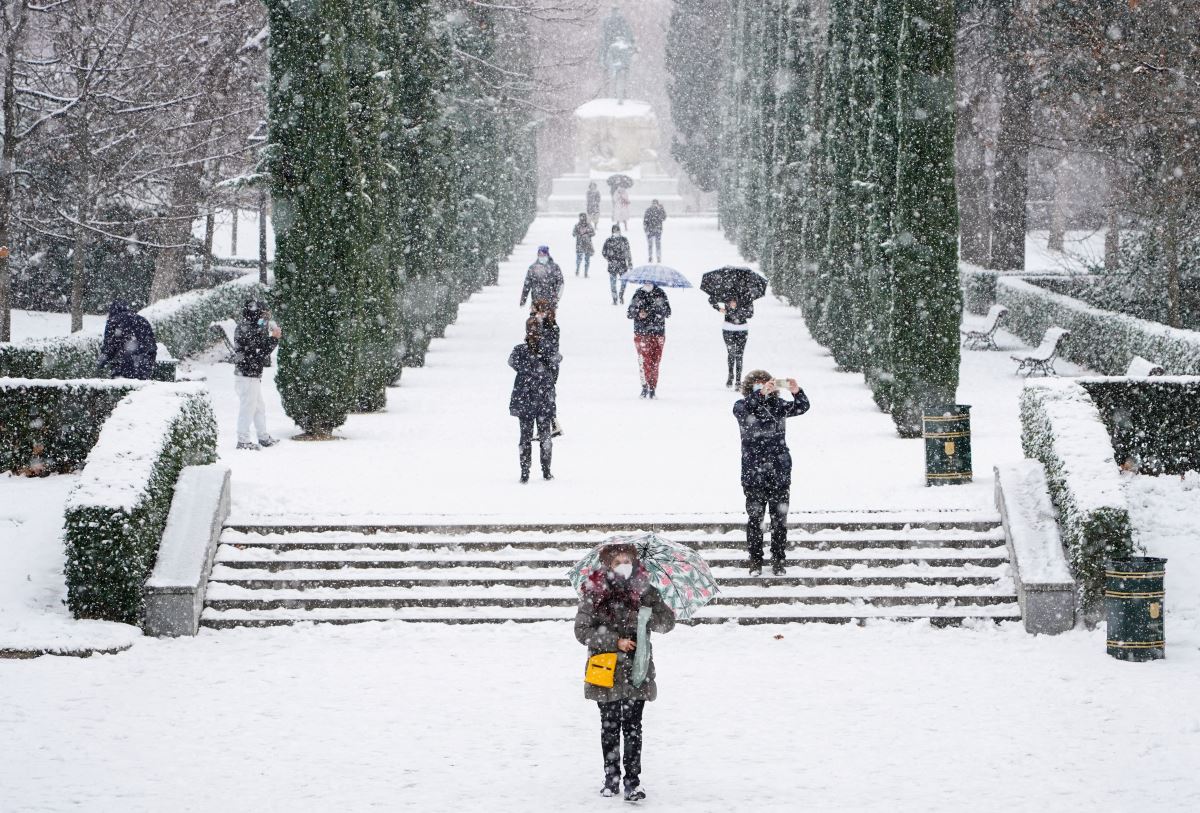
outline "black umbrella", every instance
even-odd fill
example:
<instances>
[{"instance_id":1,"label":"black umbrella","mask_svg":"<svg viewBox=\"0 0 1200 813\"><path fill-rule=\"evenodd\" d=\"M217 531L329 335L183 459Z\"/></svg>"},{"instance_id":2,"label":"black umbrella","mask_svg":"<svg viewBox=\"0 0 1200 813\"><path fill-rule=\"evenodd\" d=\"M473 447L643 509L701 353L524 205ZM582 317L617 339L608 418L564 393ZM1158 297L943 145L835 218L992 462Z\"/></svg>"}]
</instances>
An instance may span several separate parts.
<instances>
[{"instance_id":1,"label":"black umbrella","mask_svg":"<svg viewBox=\"0 0 1200 813\"><path fill-rule=\"evenodd\" d=\"M610 188L610 193L614 193L618 187L625 188L631 188L634 184L634 180L628 175L618 173L612 175L607 178L607 183Z\"/></svg>"},{"instance_id":2,"label":"black umbrella","mask_svg":"<svg viewBox=\"0 0 1200 813\"><path fill-rule=\"evenodd\" d=\"M726 302L732 300L747 301L763 297L766 293L767 279L748 268L727 266L705 273L702 277L700 289L716 301Z\"/></svg>"}]
</instances>

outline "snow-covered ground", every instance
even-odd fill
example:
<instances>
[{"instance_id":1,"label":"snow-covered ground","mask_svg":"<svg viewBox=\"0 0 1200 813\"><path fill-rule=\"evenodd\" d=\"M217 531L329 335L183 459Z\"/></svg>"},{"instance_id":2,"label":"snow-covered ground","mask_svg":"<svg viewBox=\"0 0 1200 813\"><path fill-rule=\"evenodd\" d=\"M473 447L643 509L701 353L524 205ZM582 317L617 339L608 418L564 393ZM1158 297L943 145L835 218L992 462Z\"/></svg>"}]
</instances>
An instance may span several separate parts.
<instances>
[{"instance_id":1,"label":"snow-covered ground","mask_svg":"<svg viewBox=\"0 0 1200 813\"><path fill-rule=\"evenodd\" d=\"M45 338L70 335L70 314L50 312L13 309L12 314L12 335L14 341L36 338ZM102 332L107 317L103 315L83 314L83 327L86 332Z\"/></svg>"},{"instance_id":2,"label":"snow-covered ground","mask_svg":"<svg viewBox=\"0 0 1200 813\"><path fill-rule=\"evenodd\" d=\"M1168 556L1168 660L1147 664L1117 662L1104 655L1104 629L1034 639L1015 625L954 630L902 625L681 628L656 643L661 698L649 707L644 778L652 806L683 811L741 810L1195 810L1200 789L1200 604L1186 586L1200 584L1192 528L1200 506L1197 480L1132 478L1125 485L1151 550ZM582 652L566 624L465 627L369 624L213 632L184 640L139 639L125 655L0 662L0 810L195 810L586 810L602 803L596 708L581 699ZM574 278L568 219L539 219L495 286L474 296L419 370L406 370L384 413L351 417L337 442L283 444L258 453L233 450L234 399L229 365L197 362L183 375L208 378L221 426L221 456L234 467L234 518L512 517L521 520L739 511L737 430L729 412L719 318L698 291L674 291L659 401L640 401L629 320L609 303L606 274ZM876 410L858 374L841 373L807 335L797 311L764 299L752 324L747 363L799 379L813 401L812 413L789 422L796 467L793 509L991 507L991 465L1019 458L1016 378L1007 352L965 352L960 401L973 405L976 484L925 489L921 441L896 439L890 419ZM549 242L569 276L561 313L564 365L559 392L565 436L556 442L555 481L517 484L515 421L507 415L509 350L521 337L520 279L535 246ZM65 619L58 523L69 476L32 481L0 476L0 532L7 558L0 572L0 631L34 615ZM697 283L701 272L738 259L710 220L668 221L665 257ZM285 439L296 432L267 385L271 429ZM1002 333L1001 347L1021 346Z\"/></svg>"}]
</instances>

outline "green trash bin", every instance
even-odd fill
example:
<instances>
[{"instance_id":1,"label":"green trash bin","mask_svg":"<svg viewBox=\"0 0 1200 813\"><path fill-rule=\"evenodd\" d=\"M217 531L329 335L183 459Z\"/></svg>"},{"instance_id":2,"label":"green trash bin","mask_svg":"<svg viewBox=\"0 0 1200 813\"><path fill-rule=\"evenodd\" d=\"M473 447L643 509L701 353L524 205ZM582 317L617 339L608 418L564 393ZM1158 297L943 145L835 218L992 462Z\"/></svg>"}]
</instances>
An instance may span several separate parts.
<instances>
[{"instance_id":1,"label":"green trash bin","mask_svg":"<svg viewBox=\"0 0 1200 813\"><path fill-rule=\"evenodd\" d=\"M1105 605L1107 625L1107 651L1112 657L1123 660L1139 662L1165 658L1165 625L1164 584L1166 559L1140 556L1106 561Z\"/></svg>"},{"instance_id":2,"label":"green trash bin","mask_svg":"<svg viewBox=\"0 0 1200 813\"><path fill-rule=\"evenodd\" d=\"M927 406L923 415L923 435L925 442L926 486L968 483L972 481L970 405L952 404Z\"/></svg>"}]
</instances>

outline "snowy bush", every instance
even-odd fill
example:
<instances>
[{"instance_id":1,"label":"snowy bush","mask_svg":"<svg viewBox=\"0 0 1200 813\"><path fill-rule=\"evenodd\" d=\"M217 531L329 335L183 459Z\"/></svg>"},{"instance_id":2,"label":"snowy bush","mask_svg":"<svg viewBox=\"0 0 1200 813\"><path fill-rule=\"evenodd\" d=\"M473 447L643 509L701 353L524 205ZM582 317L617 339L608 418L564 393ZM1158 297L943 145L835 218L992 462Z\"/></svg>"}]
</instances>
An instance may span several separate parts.
<instances>
[{"instance_id":1,"label":"snowy bush","mask_svg":"<svg viewBox=\"0 0 1200 813\"><path fill-rule=\"evenodd\" d=\"M68 496L65 513L66 575L69 608L76 617L138 623L142 608L142 587L154 564L177 480L184 466L207 464L216 460L216 423L206 391L194 386L152 385L131 392L115 407L87 461L81 480Z\"/></svg>"},{"instance_id":2,"label":"snowy bush","mask_svg":"<svg viewBox=\"0 0 1200 813\"><path fill-rule=\"evenodd\" d=\"M1115 378L1085 378L1077 381L1090 395L1107 427L1117 462L1131 461L1142 474L1182 474L1187 471L1200 471L1200 379L1188 377L1164 378L1143 379Z\"/></svg>"},{"instance_id":3,"label":"snowy bush","mask_svg":"<svg viewBox=\"0 0 1200 813\"><path fill-rule=\"evenodd\" d=\"M1095 611L1102 597L1105 559L1129 554L1132 544L1129 516L1108 431L1092 398L1084 387L1072 380L1027 381L1021 397L1022 444L1026 456L1041 462L1045 467L1052 500L1056 508L1069 563L1081 590L1081 601L1085 611Z\"/></svg>"},{"instance_id":4,"label":"snowy bush","mask_svg":"<svg viewBox=\"0 0 1200 813\"><path fill-rule=\"evenodd\" d=\"M0 471L15 471L26 468L47 473L71 471L82 463L95 444L102 426L118 403L132 390L140 387L140 382L99 380L50 381L43 379L0 378Z\"/></svg>"},{"instance_id":5,"label":"snowy bush","mask_svg":"<svg viewBox=\"0 0 1200 813\"><path fill-rule=\"evenodd\" d=\"M981 315L986 314L991 306L996 300L996 281L998 276L997 272L966 263L960 263L959 269L964 309L968 312Z\"/></svg>"},{"instance_id":6,"label":"snowy bush","mask_svg":"<svg viewBox=\"0 0 1200 813\"><path fill-rule=\"evenodd\" d=\"M1006 328L1030 344L1038 344L1047 328L1053 326L1065 328L1072 333L1060 352L1069 360L1106 375L1122 375L1134 355L1157 361L1170 375L1200 375L1200 333L1172 328L1161 324L1091 307L1082 301L1046 290L1026 279L999 277L996 284L996 301L1009 309Z\"/></svg>"},{"instance_id":7,"label":"snowy bush","mask_svg":"<svg viewBox=\"0 0 1200 813\"><path fill-rule=\"evenodd\" d=\"M245 300L252 297L261 298L265 292L256 275L247 275L209 289L191 291L162 300L140 311L153 327L158 341L166 345L175 358L186 358L209 347L208 324L237 316ZM17 344L0 344L0 375L67 379L95 377L102 333L85 331L68 336L37 339Z\"/></svg>"}]
</instances>

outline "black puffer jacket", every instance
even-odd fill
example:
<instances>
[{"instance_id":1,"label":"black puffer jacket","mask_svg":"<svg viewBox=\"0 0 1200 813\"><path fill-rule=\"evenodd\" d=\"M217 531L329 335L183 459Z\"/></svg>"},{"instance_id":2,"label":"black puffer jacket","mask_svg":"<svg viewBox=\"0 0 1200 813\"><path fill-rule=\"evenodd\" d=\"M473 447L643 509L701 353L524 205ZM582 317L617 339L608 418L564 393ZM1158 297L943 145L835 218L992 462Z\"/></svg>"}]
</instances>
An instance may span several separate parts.
<instances>
[{"instance_id":1,"label":"black puffer jacket","mask_svg":"<svg viewBox=\"0 0 1200 813\"><path fill-rule=\"evenodd\" d=\"M736 308L730 309L727 307L728 303L722 301L715 297L710 296L709 301L714 309L718 309L723 304L727 306L724 312L724 319L725 323L733 325L745 325L754 315L754 307L753 300L743 302L739 300Z\"/></svg>"},{"instance_id":2,"label":"black puffer jacket","mask_svg":"<svg viewBox=\"0 0 1200 813\"><path fill-rule=\"evenodd\" d=\"M556 354L551 356L547 343L543 341L537 352L532 351L526 343L518 344L511 352L508 361L509 366L516 371L509 407L510 415L523 419L552 419L556 410L556 385L559 359Z\"/></svg>"},{"instance_id":3,"label":"black puffer jacket","mask_svg":"<svg viewBox=\"0 0 1200 813\"><path fill-rule=\"evenodd\" d=\"M152 326L145 318L131 310L128 304L122 301L114 301L110 307L109 314L105 327L99 362L100 367L108 367L115 378L149 379L154 369L157 353L156 339Z\"/></svg>"},{"instance_id":4,"label":"black puffer jacket","mask_svg":"<svg viewBox=\"0 0 1200 813\"><path fill-rule=\"evenodd\" d=\"M627 310L627 317L634 320L634 334L639 335L665 335L665 320L671 316L671 307L666 294L660 287L656 286L650 291L639 288L632 298Z\"/></svg>"},{"instance_id":5,"label":"black puffer jacket","mask_svg":"<svg viewBox=\"0 0 1200 813\"><path fill-rule=\"evenodd\" d=\"M269 366L270 355L278 344L278 340L270 335L268 324L260 324L257 313L252 319L245 316L237 322L234 335L235 353L234 361L237 374L241 376L257 378L262 376L264 367Z\"/></svg>"},{"instance_id":6,"label":"black puffer jacket","mask_svg":"<svg viewBox=\"0 0 1200 813\"><path fill-rule=\"evenodd\" d=\"M608 262L608 273L618 275L626 273L632 266L632 258L630 245L628 239L620 235L613 235L606 240L602 248L602 255Z\"/></svg>"},{"instance_id":7,"label":"black puffer jacket","mask_svg":"<svg viewBox=\"0 0 1200 813\"><path fill-rule=\"evenodd\" d=\"M792 460L786 442L785 419L808 412L810 403L801 389L788 401L774 394L765 397L755 392L734 404L733 413L738 422L741 436L742 454L741 482L744 489L779 492L789 490L791 482Z\"/></svg>"}]
</instances>

